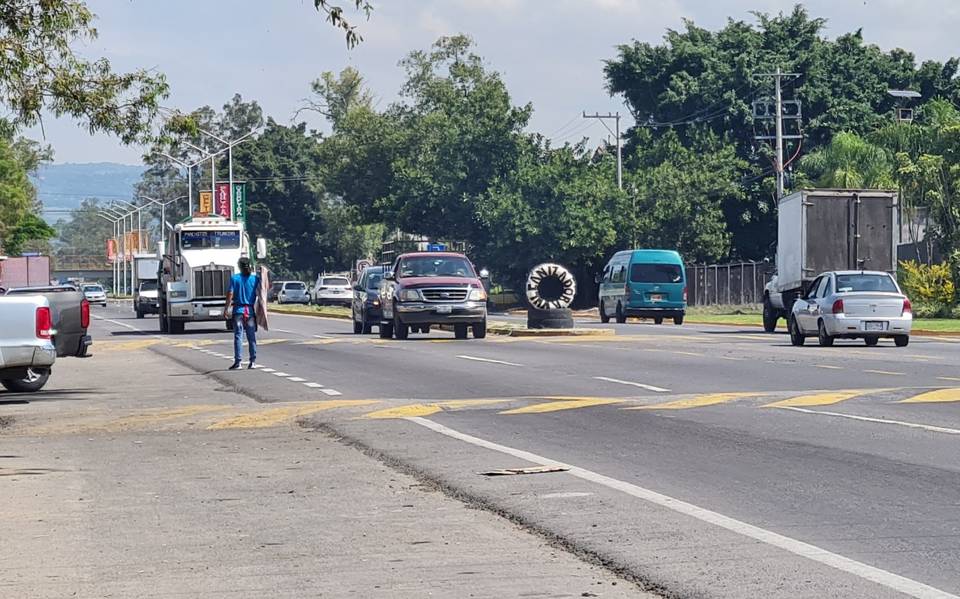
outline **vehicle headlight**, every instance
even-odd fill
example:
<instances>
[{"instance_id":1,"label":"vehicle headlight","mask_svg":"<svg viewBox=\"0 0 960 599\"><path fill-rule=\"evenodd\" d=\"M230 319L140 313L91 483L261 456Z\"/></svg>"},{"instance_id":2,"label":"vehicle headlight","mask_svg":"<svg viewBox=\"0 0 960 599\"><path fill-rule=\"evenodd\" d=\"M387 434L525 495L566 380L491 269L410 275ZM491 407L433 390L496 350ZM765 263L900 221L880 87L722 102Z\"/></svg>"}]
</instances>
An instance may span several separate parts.
<instances>
[{"instance_id":1,"label":"vehicle headlight","mask_svg":"<svg viewBox=\"0 0 960 599\"><path fill-rule=\"evenodd\" d=\"M186 298L188 293L184 290L173 290L170 294L172 298Z\"/></svg>"},{"instance_id":2,"label":"vehicle headlight","mask_svg":"<svg viewBox=\"0 0 960 599\"><path fill-rule=\"evenodd\" d=\"M403 289L400 293L399 297L401 301L421 301L421 295L419 291L415 289Z\"/></svg>"},{"instance_id":3,"label":"vehicle headlight","mask_svg":"<svg viewBox=\"0 0 960 599\"><path fill-rule=\"evenodd\" d=\"M486 291L482 288L473 288L470 292L468 298L469 301L486 301L487 297Z\"/></svg>"}]
</instances>

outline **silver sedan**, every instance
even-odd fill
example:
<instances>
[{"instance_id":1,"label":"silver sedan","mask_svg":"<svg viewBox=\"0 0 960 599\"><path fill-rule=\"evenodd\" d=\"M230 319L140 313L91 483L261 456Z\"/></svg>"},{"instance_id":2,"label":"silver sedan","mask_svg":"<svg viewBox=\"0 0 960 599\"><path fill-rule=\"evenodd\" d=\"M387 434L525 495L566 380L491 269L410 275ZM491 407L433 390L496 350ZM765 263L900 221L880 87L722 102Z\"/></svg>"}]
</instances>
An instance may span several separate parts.
<instances>
[{"instance_id":1,"label":"silver sedan","mask_svg":"<svg viewBox=\"0 0 960 599\"><path fill-rule=\"evenodd\" d=\"M908 346L912 325L912 309L909 299L903 294L894 278L885 272L869 271L835 271L823 273L812 282L805 294L794 303L789 319L788 326L792 344L796 346L803 345L806 337L817 336L820 346L831 346L836 338L848 339L862 338L868 346L875 346L881 338L892 338L898 347Z\"/></svg>"}]
</instances>

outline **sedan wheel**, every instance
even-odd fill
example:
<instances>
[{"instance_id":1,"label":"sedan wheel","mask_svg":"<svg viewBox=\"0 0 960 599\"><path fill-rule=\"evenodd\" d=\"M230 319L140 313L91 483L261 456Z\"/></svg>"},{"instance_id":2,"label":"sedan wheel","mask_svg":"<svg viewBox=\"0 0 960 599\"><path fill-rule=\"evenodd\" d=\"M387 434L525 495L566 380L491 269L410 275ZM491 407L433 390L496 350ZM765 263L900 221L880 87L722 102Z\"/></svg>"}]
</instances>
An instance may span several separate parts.
<instances>
[{"instance_id":1,"label":"sedan wheel","mask_svg":"<svg viewBox=\"0 0 960 599\"><path fill-rule=\"evenodd\" d=\"M906 347L909 343L909 335L900 335L893 338L897 347Z\"/></svg>"},{"instance_id":2,"label":"sedan wheel","mask_svg":"<svg viewBox=\"0 0 960 599\"><path fill-rule=\"evenodd\" d=\"M790 336L792 346L802 346L805 342L805 337L801 332L795 317L791 316L788 322L788 329Z\"/></svg>"},{"instance_id":3,"label":"sedan wheel","mask_svg":"<svg viewBox=\"0 0 960 599\"><path fill-rule=\"evenodd\" d=\"M870 347L877 346L879 342L879 338L877 337L868 337L864 338L865 345Z\"/></svg>"},{"instance_id":4,"label":"sedan wheel","mask_svg":"<svg viewBox=\"0 0 960 599\"><path fill-rule=\"evenodd\" d=\"M828 334L825 327L823 320L820 320L818 326L818 337L819 345L823 347L831 347L834 343L834 337Z\"/></svg>"}]
</instances>

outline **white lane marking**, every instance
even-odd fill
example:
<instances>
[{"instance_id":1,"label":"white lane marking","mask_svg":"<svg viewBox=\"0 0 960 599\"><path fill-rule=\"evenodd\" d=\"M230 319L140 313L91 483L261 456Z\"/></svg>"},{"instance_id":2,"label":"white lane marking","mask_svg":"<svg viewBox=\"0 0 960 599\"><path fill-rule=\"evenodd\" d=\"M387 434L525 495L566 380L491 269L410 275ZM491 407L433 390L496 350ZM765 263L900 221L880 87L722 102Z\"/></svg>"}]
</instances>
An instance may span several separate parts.
<instances>
[{"instance_id":1,"label":"white lane marking","mask_svg":"<svg viewBox=\"0 0 960 599\"><path fill-rule=\"evenodd\" d=\"M545 499L555 499L574 498L585 497L594 495L593 493L587 492L558 492L556 493L550 493L541 495L540 498Z\"/></svg>"},{"instance_id":2,"label":"white lane marking","mask_svg":"<svg viewBox=\"0 0 960 599\"><path fill-rule=\"evenodd\" d=\"M332 339L335 337L324 335L320 335L314 334L313 337L319 339Z\"/></svg>"},{"instance_id":3,"label":"white lane marking","mask_svg":"<svg viewBox=\"0 0 960 599\"><path fill-rule=\"evenodd\" d=\"M337 390L324 388L320 390L325 394L329 396L339 396L343 394Z\"/></svg>"},{"instance_id":4,"label":"white lane marking","mask_svg":"<svg viewBox=\"0 0 960 599\"><path fill-rule=\"evenodd\" d=\"M516 363L486 358L464 355L458 355L455 357L462 359L474 361L504 365L517 367L521 367L523 365Z\"/></svg>"},{"instance_id":5,"label":"white lane marking","mask_svg":"<svg viewBox=\"0 0 960 599\"><path fill-rule=\"evenodd\" d=\"M307 387L316 389L324 387L321 384L313 382L304 382L306 383L302 383Z\"/></svg>"},{"instance_id":6,"label":"white lane marking","mask_svg":"<svg viewBox=\"0 0 960 599\"><path fill-rule=\"evenodd\" d=\"M253 368L256 369L261 369L261 370L265 368L264 366L255 364Z\"/></svg>"},{"instance_id":7,"label":"white lane marking","mask_svg":"<svg viewBox=\"0 0 960 599\"><path fill-rule=\"evenodd\" d=\"M292 377L289 377L288 381L289 380L293 382L301 383L306 381L307 380L300 377L294 377L296 376Z\"/></svg>"},{"instance_id":8,"label":"white lane marking","mask_svg":"<svg viewBox=\"0 0 960 599\"><path fill-rule=\"evenodd\" d=\"M277 332L289 334L300 334L298 333L293 331L281 329L271 329Z\"/></svg>"},{"instance_id":9,"label":"white lane marking","mask_svg":"<svg viewBox=\"0 0 960 599\"><path fill-rule=\"evenodd\" d=\"M283 372L278 372L274 371L276 372L272 372L273 375L279 377L290 377L291 375L287 373Z\"/></svg>"},{"instance_id":10,"label":"white lane marking","mask_svg":"<svg viewBox=\"0 0 960 599\"><path fill-rule=\"evenodd\" d=\"M276 372L275 369L264 367L262 369L263 372L271 373Z\"/></svg>"},{"instance_id":11,"label":"white lane marking","mask_svg":"<svg viewBox=\"0 0 960 599\"><path fill-rule=\"evenodd\" d=\"M867 422L894 425L948 434L960 435L960 429L955 429L944 427L894 420L867 417L835 412L808 409L796 407L785 406L780 408L804 413L838 417Z\"/></svg>"},{"instance_id":12,"label":"white lane marking","mask_svg":"<svg viewBox=\"0 0 960 599\"><path fill-rule=\"evenodd\" d=\"M604 381L619 384L632 386L642 388L651 391L661 393L665 393L671 391L668 389L642 383L635 382L606 377L592 377L596 380Z\"/></svg>"},{"instance_id":13,"label":"white lane marking","mask_svg":"<svg viewBox=\"0 0 960 599\"><path fill-rule=\"evenodd\" d=\"M619 491L673 511L753 539L873 582L918 599L960 599L959 597L923 583L893 573L828 551L819 547L791 538L651 490L585 469L546 458L533 453L502 445L463 433L422 417L408 417L407 420L444 435L480 447L502 453L543 466L557 466L568 468L568 474Z\"/></svg>"}]
</instances>

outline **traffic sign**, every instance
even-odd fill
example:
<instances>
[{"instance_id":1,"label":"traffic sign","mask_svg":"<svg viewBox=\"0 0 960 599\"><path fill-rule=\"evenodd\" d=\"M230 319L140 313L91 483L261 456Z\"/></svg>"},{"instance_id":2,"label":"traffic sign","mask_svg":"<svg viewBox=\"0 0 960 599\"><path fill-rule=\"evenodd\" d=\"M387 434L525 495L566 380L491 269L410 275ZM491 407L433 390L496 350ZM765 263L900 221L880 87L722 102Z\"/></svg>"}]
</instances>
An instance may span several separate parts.
<instances>
[{"instance_id":1,"label":"traffic sign","mask_svg":"<svg viewBox=\"0 0 960 599\"><path fill-rule=\"evenodd\" d=\"M441 252L446 251L447 247L446 244L438 243L433 243L429 244L427 248L429 252Z\"/></svg>"}]
</instances>

